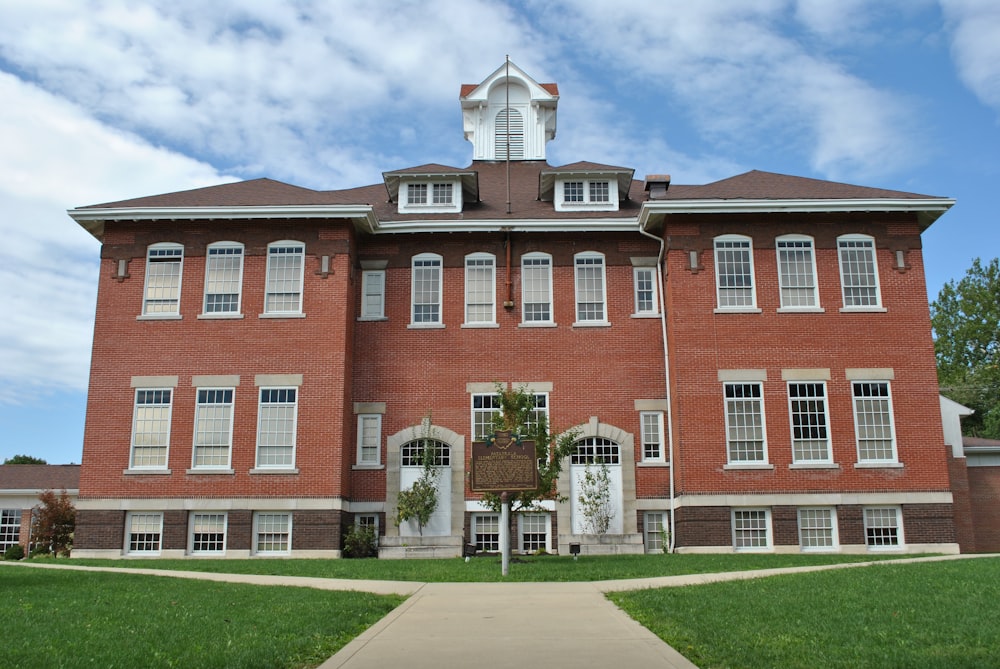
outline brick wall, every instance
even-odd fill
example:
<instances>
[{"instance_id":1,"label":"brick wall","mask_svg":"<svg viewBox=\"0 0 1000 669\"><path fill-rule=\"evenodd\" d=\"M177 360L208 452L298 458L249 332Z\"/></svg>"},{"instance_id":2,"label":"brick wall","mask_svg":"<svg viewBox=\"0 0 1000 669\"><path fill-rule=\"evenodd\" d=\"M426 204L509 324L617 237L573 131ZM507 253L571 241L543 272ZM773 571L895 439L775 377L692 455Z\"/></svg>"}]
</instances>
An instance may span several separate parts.
<instances>
[{"instance_id":1,"label":"brick wall","mask_svg":"<svg viewBox=\"0 0 1000 669\"><path fill-rule=\"evenodd\" d=\"M956 537L962 553L976 552L976 528L973 522L973 514L970 497L970 489L969 474L965 458L955 458L948 455L948 461L949 473L953 498L953 515Z\"/></svg>"},{"instance_id":2,"label":"brick wall","mask_svg":"<svg viewBox=\"0 0 1000 669\"><path fill-rule=\"evenodd\" d=\"M124 533L125 511L97 510L77 510L74 538L74 548L92 550L122 549L124 545Z\"/></svg>"},{"instance_id":3,"label":"brick wall","mask_svg":"<svg viewBox=\"0 0 1000 669\"><path fill-rule=\"evenodd\" d=\"M969 467L968 472L971 513L976 535L976 550L982 552L1000 552L1000 492L1000 467Z\"/></svg>"}]
</instances>

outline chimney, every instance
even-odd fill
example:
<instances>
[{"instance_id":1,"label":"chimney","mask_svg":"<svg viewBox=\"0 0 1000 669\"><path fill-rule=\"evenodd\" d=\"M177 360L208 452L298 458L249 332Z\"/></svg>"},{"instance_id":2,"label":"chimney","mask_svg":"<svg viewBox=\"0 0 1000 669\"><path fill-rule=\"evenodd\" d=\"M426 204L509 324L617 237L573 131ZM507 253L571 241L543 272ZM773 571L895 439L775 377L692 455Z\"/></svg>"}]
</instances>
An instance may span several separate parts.
<instances>
[{"instance_id":1,"label":"chimney","mask_svg":"<svg viewBox=\"0 0 1000 669\"><path fill-rule=\"evenodd\" d=\"M649 200L665 199L666 195L671 179L670 175L661 174L659 175L646 175L644 183L644 190L649 192Z\"/></svg>"}]
</instances>

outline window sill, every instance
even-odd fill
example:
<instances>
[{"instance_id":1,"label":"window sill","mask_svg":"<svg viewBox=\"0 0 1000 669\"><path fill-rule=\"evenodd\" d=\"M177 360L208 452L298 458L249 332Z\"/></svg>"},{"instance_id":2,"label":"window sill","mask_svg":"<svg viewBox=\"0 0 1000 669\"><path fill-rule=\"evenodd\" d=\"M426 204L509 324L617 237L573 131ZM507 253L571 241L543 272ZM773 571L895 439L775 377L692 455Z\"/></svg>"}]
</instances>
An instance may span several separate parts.
<instances>
[{"instance_id":1,"label":"window sill","mask_svg":"<svg viewBox=\"0 0 1000 669\"><path fill-rule=\"evenodd\" d=\"M144 469L131 468L123 470L124 475L169 475L173 472L169 468L151 469Z\"/></svg>"},{"instance_id":2,"label":"window sill","mask_svg":"<svg viewBox=\"0 0 1000 669\"><path fill-rule=\"evenodd\" d=\"M789 469L841 469L840 465L836 463L822 463L819 462L815 463L793 463L789 465Z\"/></svg>"},{"instance_id":3,"label":"window sill","mask_svg":"<svg viewBox=\"0 0 1000 669\"><path fill-rule=\"evenodd\" d=\"M350 468L355 471L371 471L384 470L386 465L380 464L355 464Z\"/></svg>"},{"instance_id":4,"label":"window sill","mask_svg":"<svg viewBox=\"0 0 1000 669\"><path fill-rule=\"evenodd\" d=\"M572 324L572 328L604 328L611 327L611 323L607 321L577 321Z\"/></svg>"},{"instance_id":5,"label":"window sill","mask_svg":"<svg viewBox=\"0 0 1000 669\"><path fill-rule=\"evenodd\" d=\"M853 466L857 469L900 469L904 467L904 463L894 462L858 462Z\"/></svg>"},{"instance_id":6,"label":"window sill","mask_svg":"<svg viewBox=\"0 0 1000 669\"><path fill-rule=\"evenodd\" d=\"M840 313L882 313L887 312L887 308L878 306L868 306L864 307L843 307L839 309Z\"/></svg>"},{"instance_id":7,"label":"window sill","mask_svg":"<svg viewBox=\"0 0 1000 669\"><path fill-rule=\"evenodd\" d=\"M487 323L463 323L460 327L464 329L496 329L500 327L498 323Z\"/></svg>"},{"instance_id":8,"label":"window sill","mask_svg":"<svg viewBox=\"0 0 1000 669\"><path fill-rule=\"evenodd\" d=\"M356 319L359 322L372 322L389 321L388 317L382 316L361 316Z\"/></svg>"},{"instance_id":9,"label":"window sill","mask_svg":"<svg viewBox=\"0 0 1000 669\"><path fill-rule=\"evenodd\" d=\"M558 326L555 322L547 321L534 321L532 322L523 322L519 323L518 327L523 328L554 328Z\"/></svg>"},{"instance_id":10,"label":"window sill","mask_svg":"<svg viewBox=\"0 0 1000 669\"><path fill-rule=\"evenodd\" d=\"M820 307L781 307L776 310L776 313L825 313L825 309Z\"/></svg>"},{"instance_id":11,"label":"window sill","mask_svg":"<svg viewBox=\"0 0 1000 669\"><path fill-rule=\"evenodd\" d=\"M637 463L637 467L642 468L669 468L671 463L662 461L642 461Z\"/></svg>"},{"instance_id":12,"label":"window sill","mask_svg":"<svg viewBox=\"0 0 1000 669\"><path fill-rule=\"evenodd\" d=\"M296 468L256 468L249 470L249 475L297 475L300 471Z\"/></svg>"},{"instance_id":13,"label":"window sill","mask_svg":"<svg viewBox=\"0 0 1000 669\"><path fill-rule=\"evenodd\" d=\"M660 313L650 312L644 312L642 313L633 313L630 317L634 319L660 319Z\"/></svg>"},{"instance_id":14,"label":"window sill","mask_svg":"<svg viewBox=\"0 0 1000 669\"><path fill-rule=\"evenodd\" d=\"M445 325L442 323L410 323L407 325L407 329L444 329Z\"/></svg>"},{"instance_id":15,"label":"window sill","mask_svg":"<svg viewBox=\"0 0 1000 669\"><path fill-rule=\"evenodd\" d=\"M299 312L276 312L270 313L262 313L258 315L258 318L265 319L294 319L305 318L306 314Z\"/></svg>"},{"instance_id":16,"label":"window sill","mask_svg":"<svg viewBox=\"0 0 1000 669\"><path fill-rule=\"evenodd\" d=\"M751 307L737 307L735 308L715 308L712 313L719 314L761 314L763 309Z\"/></svg>"},{"instance_id":17,"label":"window sill","mask_svg":"<svg viewBox=\"0 0 1000 669\"><path fill-rule=\"evenodd\" d=\"M198 319L211 320L236 320L243 319L244 315L240 313L202 313L197 316Z\"/></svg>"},{"instance_id":18,"label":"window sill","mask_svg":"<svg viewBox=\"0 0 1000 669\"><path fill-rule=\"evenodd\" d=\"M234 475L236 470L221 468L217 469L201 468L192 468L185 471L186 475Z\"/></svg>"},{"instance_id":19,"label":"window sill","mask_svg":"<svg viewBox=\"0 0 1000 669\"><path fill-rule=\"evenodd\" d=\"M183 315L177 314L142 314L136 317L136 321L153 320L181 320Z\"/></svg>"},{"instance_id":20,"label":"window sill","mask_svg":"<svg viewBox=\"0 0 1000 669\"><path fill-rule=\"evenodd\" d=\"M727 464L722 468L729 471L736 470L772 470L775 468L773 464L761 463L759 464L749 463L747 464Z\"/></svg>"}]
</instances>

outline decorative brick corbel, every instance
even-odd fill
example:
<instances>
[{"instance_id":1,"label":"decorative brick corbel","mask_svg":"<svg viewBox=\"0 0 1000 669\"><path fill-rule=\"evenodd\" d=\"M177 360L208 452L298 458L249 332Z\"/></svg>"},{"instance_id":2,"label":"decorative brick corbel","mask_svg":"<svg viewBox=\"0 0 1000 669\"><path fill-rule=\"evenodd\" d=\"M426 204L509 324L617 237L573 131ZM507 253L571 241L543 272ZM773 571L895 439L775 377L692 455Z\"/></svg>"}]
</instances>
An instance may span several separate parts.
<instances>
[{"instance_id":1,"label":"decorative brick corbel","mask_svg":"<svg viewBox=\"0 0 1000 669\"><path fill-rule=\"evenodd\" d=\"M116 258L115 268L112 277L118 282L122 282L131 276L128 272L129 258Z\"/></svg>"}]
</instances>

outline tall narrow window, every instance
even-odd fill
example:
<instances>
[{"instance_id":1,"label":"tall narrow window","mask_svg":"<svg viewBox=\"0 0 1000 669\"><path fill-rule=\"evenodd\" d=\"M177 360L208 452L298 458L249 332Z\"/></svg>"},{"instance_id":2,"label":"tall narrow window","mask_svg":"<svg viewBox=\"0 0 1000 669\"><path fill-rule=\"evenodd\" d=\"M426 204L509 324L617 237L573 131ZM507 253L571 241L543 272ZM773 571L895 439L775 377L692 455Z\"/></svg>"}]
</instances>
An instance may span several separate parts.
<instances>
[{"instance_id":1,"label":"tall narrow window","mask_svg":"<svg viewBox=\"0 0 1000 669\"><path fill-rule=\"evenodd\" d=\"M553 322L552 305L552 264L551 255L532 253L522 256L522 306L524 323L544 323L548 324Z\"/></svg>"},{"instance_id":2,"label":"tall narrow window","mask_svg":"<svg viewBox=\"0 0 1000 669\"><path fill-rule=\"evenodd\" d=\"M213 389L198 389L195 418L193 468L228 468L230 464L233 423L232 419L234 388L215 388Z\"/></svg>"},{"instance_id":3,"label":"tall narrow window","mask_svg":"<svg viewBox=\"0 0 1000 669\"><path fill-rule=\"evenodd\" d=\"M466 257L465 262L465 324L492 324L496 323L495 304L495 257L488 254L473 254Z\"/></svg>"},{"instance_id":4,"label":"tall narrow window","mask_svg":"<svg viewBox=\"0 0 1000 669\"><path fill-rule=\"evenodd\" d=\"M172 389L136 389L135 398L132 438L132 449L130 467L134 469L163 469L167 468L170 431Z\"/></svg>"},{"instance_id":5,"label":"tall narrow window","mask_svg":"<svg viewBox=\"0 0 1000 669\"><path fill-rule=\"evenodd\" d=\"M207 250L206 261L204 308L204 314L238 314L240 310L243 258L243 245L224 242L210 245Z\"/></svg>"},{"instance_id":6,"label":"tall narrow window","mask_svg":"<svg viewBox=\"0 0 1000 669\"><path fill-rule=\"evenodd\" d=\"M524 127L523 116L518 110L511 108L503 108L495 118L495 148L494 152L496 160L506 160L508 156L508 143L510 160L524 160Z\"/></svg>"},{"instance_id":7,"label":"tall narrow window","mask_svg":"<svg viewBox=\"0 0 1000 669\"><path fill-rule=\"evenodd\" d=\"M381 414L359 414L358 419L358 465L378 465L380 461L381 429Z\"/></svg>"},{"instance_id":8,"label":"tall narrow window","mask_svg":"<svg viewBox=\"0 0 1000 669\"><path fill-rule=\"evenodd\" d=\"M190 536L189 543L191 555L220 555L225 553L226 546L227 513L192 513L190 519Z\"/></svg>"},{"instance_id":9,"label":"tall narrow window","mask_svg":"<svg viewBox=\"0 0 1000 669\"><path fill-rule=\"evenodd\" d=\"M844 308L879 307L881 303L875 252L874 238L862 235L849 235L838 238L839 259Z\"/></svg>"},{"instance_id":10,"label":"tall narrow window","mask_svg":"<svg viewBox=\"0 0 1000 669\"><path fill-rule=\"evenodd\" d=\"M663 442L663 412L640 412L641 422L643 457L643 462L665 462L665 450Z\"/></svg>"},{"instance_id":11,"label":"tall narrow window","mask_svg":"<svg viewBox=\"0 0 1000 669\"><path fill-rule=\"evenodd\" d=\"M729 464L749 464L766 463L766 453L762 390L761 383L725 383L727 445Z\"/></svg>"},{"instance_id":12,"label":"tall narrow window","mask_svg":"<svg viewBox=\"0 0 1000 669\"><path fill-rule=\"evenodd\" d=\"M662 512L645 512L643 518L643 523L645 550L646 553L664 553L669 547L664 543L665 535L664 518L665 514Z\"/></svg>"},{"instance_id":13,"label":"tall narrow window","mask_svg":"<svg viewBox=\"0 0 1000 669\"><path fill-rule=\"evenodd\" d=\"M852 386L858 454L858 462L863 463L896 462L896 453L889 382L853 382Z\"/></svg>"},{"instance_id":14,"label":"tall narrow window","mask_svg":"<svg viewBox=\"0 0 1000 669\"><path fill-rule=\"evenodd\" d=\"M412 261L412 324L441 324L442 320L441 314L442 284L442 257L434 254L421 254L414 257Z\"/></svg>"},{"instance_id":15,"label":"tall narrow window","mask_svg":"<svg viewBox=\"0 0 1000 669\"><path fill-rule=\"evenodd\" d=\"M472 432L474 441L482 441L494 431L493 427L494 417L500 414L500 400L498 395L494 393L472 394Z\"/></svg>"},{"instance_id":16,"label":"tall narrow window","mask_svg":"<svg viewBox=\"0 0 1000 669\"><path fill-rule=\"evenodd\" d=\"M21 519L21 509L0 509L0 552L4 551L8 548L19 543Z\"/></svg>"},{"instance_id":17,"label":"tall narrow window","mask_svg":"<svg viewBox=\"0 0 1000 669\"><path fill-rule=\"evenodd\" d=\"M788 383L792 437L792 457L794 463L831 463L830 440L828 430L828 420L825 399L825 384L821 382L811 383Z\"/></svg>"},{"instance_id":18,"label":"tall narrow window","mask_svg":"<svg viewBox=\"0 0 1000 669\"><path fill-rule=\"evenodd\" d=\"M183 248L180 244L158 243L149 247L147 255L145 285L143 307L143 315L156 315L179 314L179 310L183 257Z\"/></svg>"},{"instance_id":19,"label":"tall narrow window","mask_svg":"<svg viewBox=\"0 0 1000 669\"><path fill-rule=\"evenodd\" d=\"M812 239L807 237L787 236L777 239L777 254L781 307L785 309L813 308L818 306L815 260Z\"/></svg>"},{"instance_id":20,"label":"tall narrow window","mask_svg":"<svg viewBox=\"0 0 1000 669\"><path fill-rule=\"evenodd\" d=\"M895 507L879 507L877 508L865 508L864 522L867 547L872 550L897 548L903 545L902 529L900 525L899 509Z\"/></svg>"},{"instance_id":21,"label":"tall narrow window","mask_svg":"<svg viewBox=\"0 0 1000 669\"><path fill-rule=\"evenodd\" d=\"M290 513L271 513L257 512L254 517L255 553L260 554L286 554L290 552L291 544L292 519Z\"/></svg>"},{"instance_id":22,"label":"tall narrow window","mask_svg":"<svg viewBox=\"0 0 1000 669\"><path fill-rule=\"evenodd\" d=\"M799 543L802 551L826 551L836 549L838 541L838 535L835 509L829 508L799 508L798 516Z\"/></svg>"},{"instance_id":23,"label":"tall narrow window","mask_svg":"<svg viewBox=\"0 0 1000 669\"><path fill-rule=\"evenodd\" d=\"M362 272L362 297L361 320L384 318L385 292L385 270L371 270Z\"/></svg>"},{"instance_id":24,"label":"tall narrow window","mask_svg":"<svg viewBox=\"0 0 1000 669\"><path fill-rule=\"evenodd\" d=\"M297 416L297 388L265 388L261 387L260 392L257 443L257 468L294 468Z\"/></svg>"},{"instance_id":25,"label":"tall narrow window","mask_svg":"<svg viewBox=\"0 0 1000 669\"><path fill-rule=\"evenodd\" d=\"M304 265L304 245L298 242L285 241L272 244L268 247L265 314L302 313L302 289Z\"/></svg>"},{"instance_id":26,"label":"tall narrow window","mask_svg":"<svg viewBox=\"0 0 1000 669\"><path fill-rule=\"evenodd\" d=\"M715 239L714 245L718 303L719 309L740 309L756 307L751 239L744 237L731 235Z\"/></svg>"},{"instance_id":27,"label":"tall narrow window","mask_svg":"<svg viewBox=\"0 0 1000 669\"><path fill-rule=\"evenodd\" d=\"M130 554L139 554L154 555L160 553L162 536L163 514L158 512L154 513L144 513L132 512L127 514L126 524L127 528L126 537L126 552Z\"/></svg>"},{"instance_id":28,"label":"tall narrow window","mask_svg":"<svg viewBox=\"0 0 1000 669\"><path fill-rule=\"evenodd\" d=\"M575 258L576 323L598 323L603 324L607 322L606 309L605 270L604 257L600 254L590 252L577 254Z\"/></svg>"},{"instance_id":29,"label":"tall narrow window","mask_svg":"<svg viewBox=\"0 0 1000 669\"><path fill-rule=\"evenodd\" d=\"M656 268L644 267L636 267L633 272L634 276L635 302L634 309L636 315L658 314L658 303L656 279Z\"/></svg>"},{"instance_id":30,"label":"tall narrow window","mask_svg":"<svg viewBox=\"0 0 1000 669\"><path fill-rule=\"evenodd\" d=\"M770 531L770 512L765 509L734 509L732 514L734 549L740 551L768 550L771 546Z\"/></svg>"}]
</instances>

